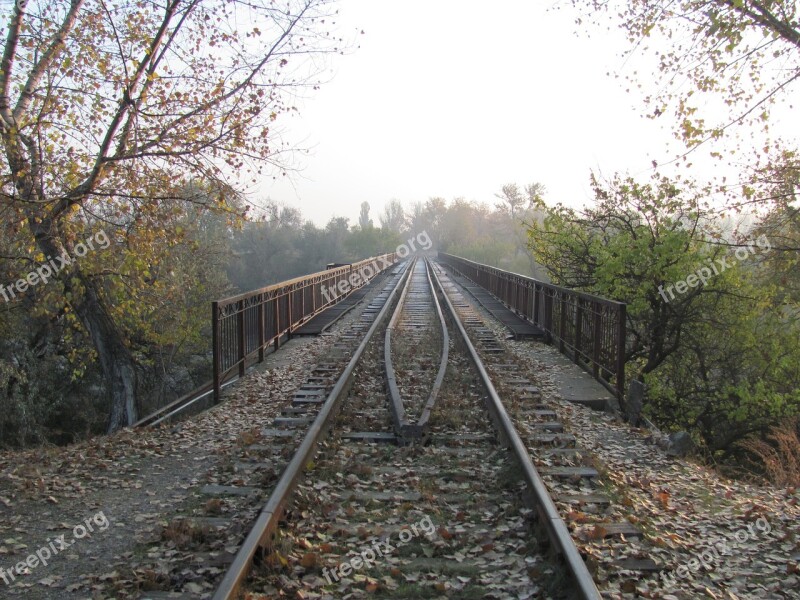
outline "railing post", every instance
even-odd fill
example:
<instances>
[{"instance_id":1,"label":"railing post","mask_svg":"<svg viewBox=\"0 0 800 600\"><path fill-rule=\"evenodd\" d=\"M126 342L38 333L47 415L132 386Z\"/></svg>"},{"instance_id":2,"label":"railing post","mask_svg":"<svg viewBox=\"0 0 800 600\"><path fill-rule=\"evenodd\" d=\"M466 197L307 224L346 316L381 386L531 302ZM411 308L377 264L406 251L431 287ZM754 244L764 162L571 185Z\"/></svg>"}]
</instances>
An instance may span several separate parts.
<instances>
[{"instance_id":1,"label":"railing post","mask_svg":"<svg viewBox=\"0 0 800 600\"><path fill-rule=\"evenodd\" d=\"M274 346L276 352L280 347L280 339L281 335L280 322L280 296L276 296L273 300L273 305L275 333Z\"/></svg>"},{"instance_id":2,"label":"railing post","mask_svg":"<svg viewBox=\"0 0 800 600\"><path fill-rule=\"evenodd\" d=\"M220 327L219 314L219 303L216 301L212 301L212 342L213 398L214 404L218 403L220 399L221 385L220 379L221 367Z\"/></svg>"},{"instance_id":3,"label":"railing post","mask_svg":"<svg viewBox=\"0 0 800 600\"><path fill-rule=\"evenodd\" d=\"M294 305L294 295L291 291L287 297L286 309L288 310L288 319L289 319L286 323L286 339L288 340L292 339L292 329L294 326L294 321L292 320L294 317L294 311L291 309ZM302 311L302 303L300 307Z\"/></svg>"},{"instance_id":4,"label":"railing post","mask_svg":"<svg viewBox=\"0 0 800 600\"><path fill-rule=\"evenodd\" d=\"M559 351L564 354L565 344L565 340L567 316L566 305L567 304L565 295L560 292L560 316L559 327L560 331L558 332L559 340Z\"/></svg>"},{"instance_id":5,"label":"railing post","mask_svg":"<svg viewBox=\"0 0 800 600\"><path fill-rule=\"evenodd\" d=\"M530 318L531 301L530 300L530 286L528 282L521 282L518 284L520 290L521 298L520 300L522 308L522 314L526 316L526 318Z\"/></svg>"},{"instance_id":6,"label":"railing post","mask_svg":"<svg viewBox=\"0 0 800 600\"><path fill-rule=\"evenodd\" d=\"M266 323L265 314L266 308L263 294L259 295L258 312L257 311L258 319L258 342L259 346L258 357L259 362L263 362L264 358L265 334L265 321Z\"/></svg>"},{"instance_id":7,"label":"railing post","mask_svg":"<svg viewBox=\"0 0 800 600\"><path fill-rule=\"evenodd\" d=\"M624 410L625 362L626 336L626 304L619 304L618 342L617 355L617 392L620 403Z\"/></svg>"},{"instance_id":8,"label":"railing post","mask_svg":"<svg viewBox=\"0 0 800 600\"><path fill-rule=\"evenodd\" d=\"M245 373L246 339L245 334L245 325L244 300L239 300L237 303L237 319L238 341L238 354L237 359L239 376L243 377Z\"/></svg>"},{"instance_id":9,"label":"railing post","mask_svg":"<svg viewBox=\"0 0 800 600\"><path fill-rule=\"evenodd\" d=\"M601 322L601 314L602 306L595 303L593 303L594 308L593 313L593 354L592 358L593 368L593 375L596 380L599 376L601 345L601 337L602 333Z\"/></svg>"},{"instance_id":10,"label":"railing post","mask_svg":"<svg viewBox=\"0 0 800 600\"><path fill-rule=\"evenodd\" d=\"M553 338L553 294L552 290L544 290L543 288L542 292L544 296L545 303L544 328L547 334L547 342L552 344Z\"/></svg>"},{"instance_id":11,"label":"railing post","mask_svg":"<svg viewBox=\"0 0 800 600\"><path fill-rule=\"evenodd\" d=\"M300 320L306 319L306 296L301 288L300 293ZM294 326L294 322L291 318L297 318L291 314L291 309L289 309L290 313L289 322L289 331L285 333L287 340L292 334L292 327Z\"/></svg>"},{"instance_id":12,"label":"railing post","mask_svg":"<svg viewBox=\"0 0 800 600\"><path fill-rule=\"evenodd\" d=\"M575 363L579 363L582 350L582 330L583 308L583 299L580 297L576 297L576 315L575 326L574 361Z\"/></svg>"}]
</instances>

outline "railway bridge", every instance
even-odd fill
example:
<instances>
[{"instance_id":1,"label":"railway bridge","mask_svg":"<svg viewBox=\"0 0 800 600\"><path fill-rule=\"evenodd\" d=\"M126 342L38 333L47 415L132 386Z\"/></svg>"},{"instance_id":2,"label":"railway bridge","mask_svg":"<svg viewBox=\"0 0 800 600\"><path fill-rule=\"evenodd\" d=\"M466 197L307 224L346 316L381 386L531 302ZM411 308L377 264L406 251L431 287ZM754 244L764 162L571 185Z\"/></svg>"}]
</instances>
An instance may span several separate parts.
<instances>
[{"instance_id":1,"label":"railway bridge","mask_svg":"<svg viewBox=\"0 0 800 600\"><path fill-rule=\"evenodd\" d=\"M263 479L262 469L269 471L269 492L216 589L215 600L268 591L289 595L303 588L306 572L321 568L320 591L334 591L356 574L368 582L365 589L395 591L381 583L378 571L401 572L423 592L433 570L445 597L481 597L489 584L500 597L601 597L586 564L586 548L575 545L575 524L565 517L579 509L595 518L581 521L578 532L603 531L599 539L636 540L641 532L628 521L606 516L610 501L593 482L599 474L562 422L558 408L544 397L529 362L520 359L506 344L550 348L537 360L557 373L558 398L596 410L617 410L624 395L625 305L534 280L444 253L433 256L418 253L405 257L390 253L351 264L332 264L324 271L218 301L212 304L213 378L206 385L137 424L143 428L168 421L190 409L224 403L228 388L279 355L286 344L303 344L304 339L332 337L336 340L309 368L304 381L245 453L259 458L244 467L250 476ZM271 568L286 560L280 549L287 539L308 540L334 528L340 536L305 553L296 581ZM649 573L659 570L654 560L631 560L624 566ZM500 563L515 574L511 580L490 583ZM223 486L208 492L234 496L253 486ZM544 584L529 573L548 573ZM435 550L447 541L447 556ZM341 538L359 541L347 548Z\"/></svg>"},{"instance_id":2,"label":"railway bridge","mask_svg":"<svg viewBox=\"0 0 800 600\"><path fill-rule=\"evenodd\" d=\"M332 264L322 271L212 303L213 369L209 382L139 422L135 428L52 451L0 454L0 559L2 597L47 600L54 598L186 599L485 598L796 598L800 511L797 492L729 480L701 464L668 455L654 432L632 427L618 417L625 403L624 373L625 306L442 253L393 253L350 264ZM71 550L40 557L33 549L48 547L56 536Z\"/></svg>"}]
</instances>

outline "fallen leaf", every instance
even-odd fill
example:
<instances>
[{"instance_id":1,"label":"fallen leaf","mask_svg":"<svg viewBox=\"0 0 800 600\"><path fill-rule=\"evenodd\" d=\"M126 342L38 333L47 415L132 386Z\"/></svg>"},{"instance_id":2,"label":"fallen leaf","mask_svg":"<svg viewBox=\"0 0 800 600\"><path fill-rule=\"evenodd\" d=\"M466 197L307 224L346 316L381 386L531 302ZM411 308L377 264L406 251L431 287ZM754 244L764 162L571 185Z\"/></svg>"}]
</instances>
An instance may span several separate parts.
<instances>
[{"instance_id":1,"label":"fallen leaf","mask_svg":"<svg viewBox=\"0 0 800 600\"><path fill-rule=\"evenodd\" d=\"M307 569L310 569L316 566L318 560L317 553L310 552L305 554L302 558L300 562L301 566Z\"/></svg>"}]
</instances>

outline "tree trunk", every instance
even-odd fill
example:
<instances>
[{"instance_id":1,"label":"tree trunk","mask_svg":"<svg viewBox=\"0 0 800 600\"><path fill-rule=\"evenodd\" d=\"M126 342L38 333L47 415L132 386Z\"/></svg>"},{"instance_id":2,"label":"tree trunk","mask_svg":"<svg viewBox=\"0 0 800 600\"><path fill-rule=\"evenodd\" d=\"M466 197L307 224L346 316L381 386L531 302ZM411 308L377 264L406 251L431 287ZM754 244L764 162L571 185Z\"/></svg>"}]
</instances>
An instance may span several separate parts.
<instances>
[{"instance_id":1,"label":"tree trunk","mask_svg":"<svg viewBox=\"0 0 800 600\"><path fill-rule=\"evenodd\" d=\"M63 271L60 275L63 281L65 291L71 294L73 299L72 304L77 315L88 332L97 353L109 397L110 411L107 429L109 433L133 424L137 419L135 363L122 334L99 294L97 283L82 272L79 266L74 266L72 271ZM35 230L38 245L47 256L59 256L62 252L51 234L56 229L50 221L39 223ZM80 290L70 282L73 276L80 281Z\"/></svg>"},{"instance_id":2,"label":"tree trunk","mask_svg":"<svg viewBox=\"0 0 800 600\"><path fill-rule=\"evenodd\" d=\"M79 274L84 291L84 297L76 306L76 312L91 336L107 386L110 399L110 417L107 429L109 433L133 424L137 419L136 396L136 374L133 358L125 343L122 335L99 295L94 282Z\"/></svg>"}]
</instances>

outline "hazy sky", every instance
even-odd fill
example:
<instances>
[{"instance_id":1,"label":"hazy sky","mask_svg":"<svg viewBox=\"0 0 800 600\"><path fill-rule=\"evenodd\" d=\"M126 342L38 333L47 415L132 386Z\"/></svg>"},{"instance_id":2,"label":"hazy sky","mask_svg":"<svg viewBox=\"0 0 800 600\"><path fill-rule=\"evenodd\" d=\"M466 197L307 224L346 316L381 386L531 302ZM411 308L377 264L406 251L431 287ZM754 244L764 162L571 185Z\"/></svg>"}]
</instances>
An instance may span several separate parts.
<instances>
[{"instance_id":1,"label":"hazy sky","mask_svg":"<svg viewBox=\"0 0 800 600\"><path fill-rule=\"evenodd\" d=\"M663 124L643 118L635 96L626 93L623 82L607 75L623 66L619 53L626 46L619 32L577 38L571 9L549 10L549 3L513 1L433 0L341 0L340 24L344 33L363 29L366 34L357 36L361 49L332 61L327 83L299 106L301 115L283 120L289 140L306 144L312 152L299 160L304 169L290 179L261 185L259 194L301 209L305 217L323 225L333 216L346 216L354 223L362 201L370 202L374 222L386 201L395 198L406 204L436 196L492 202L503 184L541 182L547 187L546 199L578 206L590 198L588 179L590 168L608 175L619 169L642 175L650 172L653 159L666 159L665 145L672 139Z\"/></svg>"}]
</instances>

